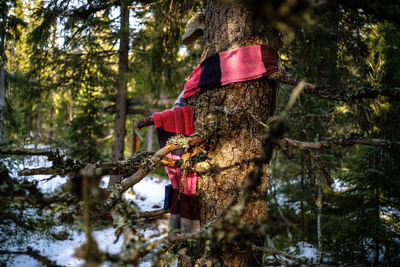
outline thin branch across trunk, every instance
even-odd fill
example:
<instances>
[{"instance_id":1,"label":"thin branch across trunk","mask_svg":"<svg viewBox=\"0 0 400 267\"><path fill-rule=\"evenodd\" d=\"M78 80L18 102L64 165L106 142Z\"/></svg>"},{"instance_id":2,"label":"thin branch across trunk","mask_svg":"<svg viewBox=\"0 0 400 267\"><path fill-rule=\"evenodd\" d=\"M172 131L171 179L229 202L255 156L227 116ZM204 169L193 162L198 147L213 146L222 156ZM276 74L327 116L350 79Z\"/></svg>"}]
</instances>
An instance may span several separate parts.
<instances>
[{"instance_id":1,"label":"thin branch across trunk","mask_svg":"<svg viewBox=\"0 0 400 267\"><path fill-rule=\"evenodd\" d=\"M342 137L330 138L326 138L325 140L314 142L306 142L300 141L290 138L283 138L281 141L281 146L286 147L284 146L289 146L301 149L311 149L318 150L331 147L335 145L349 146L357 144L373 146L378 147L388 147L386 148L394 147L398 147L400 144L394 141L382 139L368 138L357 137L351 136L347 137L343 135Z\"/></svg>"}]
</instances>

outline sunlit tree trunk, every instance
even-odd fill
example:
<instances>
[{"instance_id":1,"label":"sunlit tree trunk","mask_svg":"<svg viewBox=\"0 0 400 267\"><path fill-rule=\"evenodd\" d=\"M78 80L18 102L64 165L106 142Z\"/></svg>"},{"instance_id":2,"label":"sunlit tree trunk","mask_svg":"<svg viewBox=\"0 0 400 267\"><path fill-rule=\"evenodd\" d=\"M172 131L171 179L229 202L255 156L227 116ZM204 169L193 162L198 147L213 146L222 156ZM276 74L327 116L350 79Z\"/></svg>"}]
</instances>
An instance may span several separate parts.
<instances>
[{"instance_id":1,"label":"sunlit tree trunk","mask_svg":"<svg viewBox=\"0 0 400 267\"><path fill-rule=\"evenodd\" d=\"M147 136L147 151L153 151L153 146L154 130L154 126L150 126L148 129Z\"/></svg>"},{"instance_id":2,"label":"sunlit tree trunk","mask_svg":"<svg viewBox=\"0 0 400 267\"><path fill-rule=\"evenodd\" d=\"M275 113L277 85L263 78L256 80L233 84L192 97L189 101L195 110L195 129L201 128L208 114L214 114L218 118L220 123L216 135L218 139L215 145L208 152L210 162L214 167L227 168L223 170L200 176L198 182L198 195L200 203L200 213L202 225L210 221L226 203L233 191L241 187L253 166L249 161L261 155L262 149L261 140L265 129L256 119L265 123ZM206 13L206 27L203 44L202 59L219 52L246 46L258 44L267 45L274 47L277 39L265 25L257 25L245 6L235 5L229 1L209 1ZM267 218L266 194L268 182L266 169L262 185L257 189L241 222L253 224ZM236 248L231 251L216 252L214 256L228 266L251 266L258 265L255 255L252 251Z\"/></svg>"},{"instance_id":3,"label":"sunlit tree trunk","mask_svg":"<svg viewBox=\"0 0 400 267\"><path fill-rule=\"evenodd\" d=\"M128 3L129 1L125 0L121 0L121 13L120 32L119 30L120 38L118 74L117 86L116 105L115 119L114 132L114 139L112 155L112 160L115 161L122 160L124 153L124 143L126 132L125 126L126 122L126 107L127 87L127 83L126 74L128 71L128 64L129 42L129 14ZM120 181L120 176L111 176L109 187Z\"/></svg>"},{"instance_id":4,"label":"sunlit tree trunk","mask_svg":"<svg viewBox=\"0 0 400 267\"><path fill-rule=\"evenodd\" d=\"M36 110L36 124L35 129L34 144L34 148L37 149L39 144L40 125L41 111L41 103L40 96L39 98Z\"/></svg>"},{"instance_id":5,"label":"sunlit tree trunk","mask_svg":"<svg viewBox=\"0 0 400 267\"><path fill-rule=\"evenodd\" d=\"M4 36L2 36L0 41L0 45L2 46L0 49L2 52L0 55L0 144L3 144L5 140L4 131L4 118L5 98L5 70L4 66L5 62L4 45Z\"/></svg>"}]
</instances>

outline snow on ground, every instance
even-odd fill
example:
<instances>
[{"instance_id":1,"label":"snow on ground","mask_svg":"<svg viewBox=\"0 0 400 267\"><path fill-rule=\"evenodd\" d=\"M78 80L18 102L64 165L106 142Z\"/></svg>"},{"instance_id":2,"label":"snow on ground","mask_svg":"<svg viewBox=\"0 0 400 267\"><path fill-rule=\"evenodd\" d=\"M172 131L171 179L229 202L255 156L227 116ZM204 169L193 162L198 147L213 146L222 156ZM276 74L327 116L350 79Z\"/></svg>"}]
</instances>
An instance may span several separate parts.
<instances>
[{"instance_id":1,"label":"snow on ground","mask_svg":"<svg viewBox=\"0 0 400 267\"><path fill-rule=\"evenodd\" d=\"M318 251L313 245L306 242L301 242L301 241L296 244L296 245L289 248L288 253L300 259L306 259L310 261L311 262L315 262L318 258ZM295 262L284 257L276 256L285 262L289 264L295 264ZM268 262L276 264L277 263L273 256L272 255L265 258L269 261ZM283 266L285 265L280 265Z\"/></svg>"},{"instance_id":2,"label":"snow on ground","mask_svg":"<svg viewBox=\"0 0 400 267\"><path fill-rule=\"evenodd\" d=\"M161 179L157 177L147 177L139 183L135 185L133 189L133 194L129 189L124 195L124 197L129 200L132 200L139 205L142 210L149 210L162 208L164 200L165 192L164 188L170 181L166 179Z\"/></svg>"},{"instance_id":3,"label":"snow on ground","mask_svg":"<svg viewBox=\"0 0 400 267\"><path fill-rule=\"evenodd\" d=\"M297 247L291 247L289 250L289 252L295 255L300 258L306 258L310 260L316 261L318 257L318 251L313 245L306 242L298 242L296 246Z\"/></svg>"},{"instance_id":4,"label":"snow on ground","mask_svg":"<svg viewBox=\"0 0 400 267\"><path fill-rule=\"evenodd\" d=\"M64 226L57 226L52 229L57 232L64 231L68 232L69 236L66 240L53 240L45 235L37 235L29 233L30 237L24 237L24 242L22 246L17 245L13 241L14 235L7 240L0 244L0 250L17 251L25 250L28 245L39 251L41 255L46 256L51 260L56 261L58 265L69 266L81 266L83 261L73 256L76 248L83 244L86 240L85 233L81 231L73 230ZM168 184L168 180L152 176L148 176L135 186L132 193L130 190L124 194L125 199L132 200L144 211L160 208L163 206L164 196L164 186ZM115 238L113 226L105 229L92 232L101 250L114 254L120 252L122 248L123 238L120 238L118 242L114 244ZM50 193L57 189L68 180L66 178L58 176L48 181L49 176L43 175L37 175L29 179L39 181L39 188L44 193ZM14 255L6 255L2 254L0 259L7 259L7 266L41 266L41 264L30 256L13 254ZM31 157L26 157L20 165L17 170L12 170L11 174L16 178L18 170L26 168L50 167L52 162L48 162L46 157L40 156L35 156ZM158 225L151 227L149 225L138 231L146 237L152 236L161 232L165 232L167 228L167 220L157 220ZM151 262L143 262L139 266L151 266ZM107 177L102 180L103 186L108 184ZM17 227L12 225L4 227L15 227L14 233L17 235ZM105 263L101 266L108 266L109 264ZM0 233L1 237L5 233ZM0 231L4 228L0 227Z\"/></svg>"},{"instance_id":5,"label":"snow on ground","mask_svg":"<svg viewBox=\"0 0 400 267\"><path fill-rule=\"evenodd\" d=\"M56 261L57 264L65 266L81 266L85 261L78 259L73 256L77 247L86 242L86 237L84 232L69 229L65 226L57 226L52 229L58 232L66 231L70 236L65 240L49 240L45 236L30 234L30 237L25 239L23 248L27 246L27 245L38 251L42 255L47 257L51 260ZM114 244L115 239L114 230L113 228L108 228L103 230L93 232L93 235L97 242L101 250L110 253L118 253L122 247L123 240L121 239L116 243ZM16 255L18 256L13 256L8 259L7 266L42 266L34 259L26 255ZM20 251L23 249L19 246L14 244L9 244L7 247L2 249L10 251ZM2 255L1 259L7 259L8 255Z\"/></svg>"},{"instance_id":6,"label":"snow on ground","mask_svg":"<svg viewBox=\"0 0 400 267\"><path fill-rule=\"evenodd\" d=\"M334 180L332 185L332 189L336 192L344 192L349 189L349 187L347 183L336 178L332 179Z\"/></svg>"},{"instance_id":7,"label":"snow on ground","mask_svg":"<svg viewBox=\"0 0 400 267\"><path fill-rule=\"evenodd\" d=\"M51 177L50 175L38 175L27 178L30 182L34 180L38 181L38 187L42 193L52 193L57 189L63 184L67 182L67 178L59 176L54 177L50 180L47 179ZM16 169L11 169L11 175L14 177L18 177L18 171L27 168L51 167L53 162L48 161L46 156L25 156L22 161Z\"/></svg>"}]
</instances>

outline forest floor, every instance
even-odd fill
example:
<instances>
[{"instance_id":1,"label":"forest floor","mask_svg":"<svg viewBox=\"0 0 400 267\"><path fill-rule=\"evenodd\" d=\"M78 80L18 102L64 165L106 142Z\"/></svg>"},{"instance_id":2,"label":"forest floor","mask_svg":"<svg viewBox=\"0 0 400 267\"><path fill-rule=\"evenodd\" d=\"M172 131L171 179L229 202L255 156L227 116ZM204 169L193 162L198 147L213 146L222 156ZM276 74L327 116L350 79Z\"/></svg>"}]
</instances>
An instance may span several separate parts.
<instances>
[{"instance_id":1,"label":"forest floor","mask_svg":"<svg viewBox=\"0 0 400 267\"><path fill-rule=\"evenodd\" d=\"M21 209L20 205L16 204L14 211L16 217L23 218L20 223L16 223L10 220L6 223L0 226L0 251L16 252L9 254L0 254L0 265L11 266L41 266L43 265L32 257L26 254L18 254L18 252L25 251L30 247L38 252L42 255L62 266L82 266L83 260L74 257L75 250L79 247L87 240L80 219L76 218L73 223L66 223L54 222L55 214L63 212L61 207L59 211L40 210L28 207ZM134 191L130 190L124 194L126 199L131 200L143 211L157 209L162 207L164 199L164 186L168 183L168 179L154 176L148 176L134 187ZM93 234L101 250L113 254L119 253L123 246L123 240L122 236L116 243L115 230L112 225L93 230ZM161 235L167 230L168 222L167 215L161 219L146 223L138 224L139 232L146 238ZM48 194L60 189L60 188L68 179L58 176L48 180L49 176L42 175L29 178L39 181L39 187L42 192ZM16 177L16 172L23 168L33 168L51 166L51 163L47 161L45 157L34 156L25 158L17 168L13 169L11 175ZM151 266L152 259L145 258L139 266ZM108 182L108 176L101 181L104 187ZM32 230L26 227L32 223ZM107 266L110 264L106 262L101 266Z\"/></svg>"}]
</instances>

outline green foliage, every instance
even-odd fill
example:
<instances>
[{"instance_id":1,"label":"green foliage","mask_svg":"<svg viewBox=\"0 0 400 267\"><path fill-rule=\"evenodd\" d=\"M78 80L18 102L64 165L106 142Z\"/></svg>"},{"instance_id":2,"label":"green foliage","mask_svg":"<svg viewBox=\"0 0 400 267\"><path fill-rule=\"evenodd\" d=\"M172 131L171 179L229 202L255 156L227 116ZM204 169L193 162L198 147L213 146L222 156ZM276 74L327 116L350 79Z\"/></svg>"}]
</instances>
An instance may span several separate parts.
<instances>
[{"instance_id":1,"label":"green foliage","mask_svg":"<svg viewBox=\"0 0 400 267\"><path fill-rule=\"evenodd\" d=\"M2 58L5 52L5 46L6 40L18 40L20 36L19 26L25 26L26 24L22 19L14 15L10 12L12 9L21 5L21 2L16 0L5 0L0 2L0 54Z\"/></svg>"},{"instance_id":2,"label":"green foliage","mask_svg":"<svg viewBox=\"0 0 400 267\"><path fill-rule=\"evenodd\" d=\"M82 160L88 162L92 162L100 160L104 158L101 150L102 146L97 140L104 137L105 128L103 123L104 119L102 119L101 112L102 111L98 96L96 96L91 88L86 88L78 98L77 105L76 107L79 111L69 124L66 124L66 136L67 144L71 144L69 151L70 157Z\"/></svg>"},{"instance_id":3,"label":"green foliage","mask_svg":"<svg viewBox=\"0 0 400 267\"><path fill-rule=\"evenodd\" d=\"M143 27L133 36L132 45L133 49L138 52L133 55L132 60L132 68L134 72L135 82L135 86L140 94L148 93L176 96L183 90L183 86L187 77L198 62L199 56L199 46L186 47L187 51L186 55L181 55L182 44L181 37L184 31L185 23L189 18L202 8L196 1L173 2L163 1L144 12L136 12L136 17L142 20Z\"/></svg>"},{"instance_id":4,"label":"green foliage","mask_svg":"<svg viewBox=\"0 0 400 267\"><path fill-rule=\"evenodd\" d=\"M281 154L277 156L273 163L273 178L279 189L278 194L285 199L283 209L285 216L297 226L291 229L295 241L306 241L317 246L317 233L316 224L317 214L316 199L318 190L316 182L324 177L320 168L325 168L334 180L333 190L324 191L321 220L322 224L322 250L324 260L335 264L357 264L368 265L380 263L397 265L399 252L399 222L398 211L400 196L396 191L400 184L399 167L399 151L367 147L334 147L318 154L323 163L322 167L307 153L295 151L295 158L289 161ZM332 88L332 94L337 89L349 90L363 86L399 86L398 42L398 26L387 22L378 22L360 10L346 9L333 9L317 20L312 27L299 29L295 41L284 47L281 55L284 60L282 64L284 69L295 76L303 77L317 85L323 85ZM290 128L288 136L299 140L316 141L326 137L357 133L362 136L395 140L399 140L396 127L400 113L397 103L383 96L373 100L362 100L352 105L339 102L335 103L302 94L300 99L289 115ZM285 104L290 94L291 87L282 86L279 103ZM288 247L286 234L275 237L277 243ZM271 215L275 213L275 201L269 200ZM342 184L341 188L336 186Z\"/></svg>"},{"instance_id":5,"label":"green foliage","mask_svg":"<svg viewBox=\"0 0 400 267\"><path fill-rule=\"evenodd\" d=\"M400 221L397 215L400 202L400 195L397 189L400 185L400 180L398 174L400 170L400 162L393 152L375 148L361 147L353 154L344 169L349 170L341 174L347 188L344 192L338 193L336 197L340 199L334 207L327 209L325 229L326 233L326 249L336 261L355 264L357 263L368 264L379 261L395 265L399 260L400 245L397 241L399 237L398 228Z\"/></svg>"}]
</instances>

